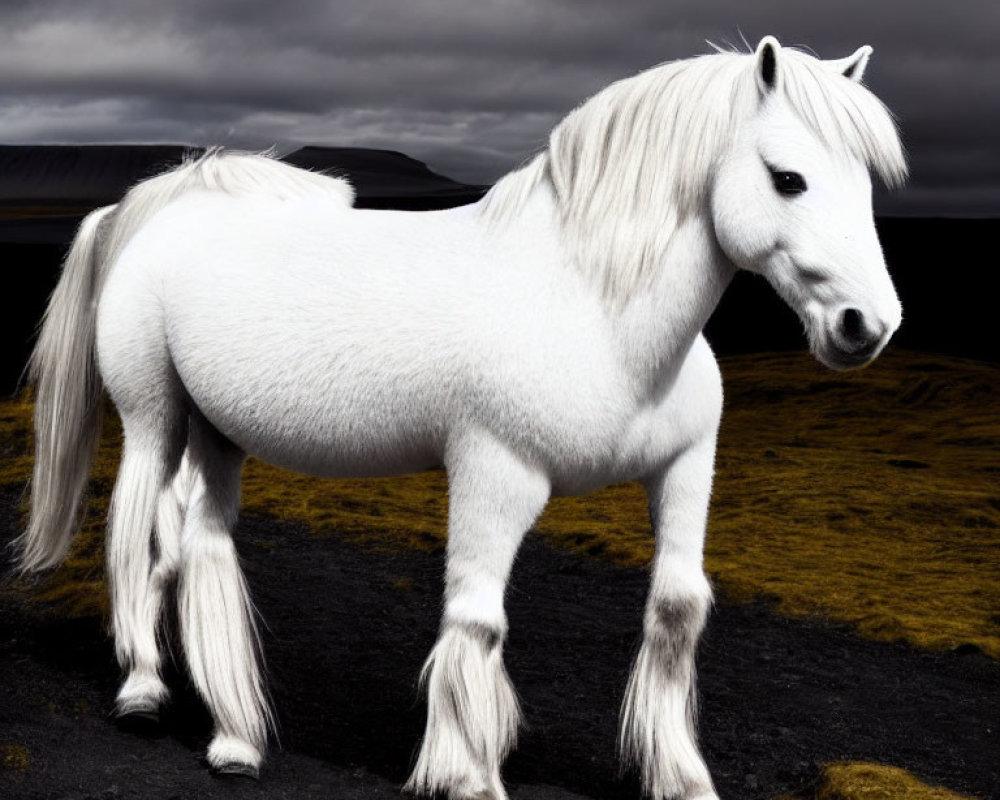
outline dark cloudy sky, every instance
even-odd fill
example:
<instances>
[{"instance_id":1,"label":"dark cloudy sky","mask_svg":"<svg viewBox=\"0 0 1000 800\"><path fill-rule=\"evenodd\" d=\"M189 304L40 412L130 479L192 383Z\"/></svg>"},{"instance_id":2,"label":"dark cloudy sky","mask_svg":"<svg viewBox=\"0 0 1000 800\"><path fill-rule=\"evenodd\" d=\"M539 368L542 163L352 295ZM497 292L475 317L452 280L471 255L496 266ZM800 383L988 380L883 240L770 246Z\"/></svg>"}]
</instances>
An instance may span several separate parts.
<instances>
[{"instance_id":1,"label":"dark cloudy sky","mask_svg":"<svg viewBox=\"0 0 1000 800\"><path fill-rule=\"evenodd\" d=\"M662 61L706 52L706 38L722 45L773 33L785 44L804 44L824 58L841 57L865 42L876 48L866 82L897 114L911 159L912 179L906 190L878 200L879 210L890 213L1000 216L1000 2L993 0L581 0L38 0L0 0L0 143L171 142L291 149L304 143L398 148L457 179L489 183L544 145L547 132L565 113L604 85Z\"/></svg>"}]
</instances>

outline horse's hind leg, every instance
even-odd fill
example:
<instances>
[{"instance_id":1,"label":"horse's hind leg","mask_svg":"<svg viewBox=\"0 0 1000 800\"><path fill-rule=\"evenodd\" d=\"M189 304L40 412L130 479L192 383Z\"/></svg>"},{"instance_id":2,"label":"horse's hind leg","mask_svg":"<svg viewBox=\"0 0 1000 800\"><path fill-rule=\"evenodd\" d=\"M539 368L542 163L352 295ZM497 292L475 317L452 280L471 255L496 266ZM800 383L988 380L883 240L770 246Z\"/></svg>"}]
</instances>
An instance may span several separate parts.
<instances>
[{"instance_id":1,"label":"horse's hind leg","mask_svg":"<svg viewBox=\"0 0 1000 800\"><path fill-rule=\"evenodd\" d=\"M252 606L231 535L238 515L240 500L240 476L244 455L197 413L192 414L188 453L191 472L191 488L181 539L178 584L179 617L182 641L190 674L215 723L214 736L206 755L210 766L218 772L254 776L258 774L271 716L258 661L260 648Z\"/></svg>"},{"instance_id":2,"label":"horse's hind leg","mask_svg":"<svg viewBox=\"0 0 1000 800\"><path fill-rule=\"evenodd\" d=\"M468 436L449 449L446 461L449 477L449 516L445 608L439 636L421 675L428 694L427 728L418 760L406 788L420 794L444 794L453 800L472 798L506 798L500 778L500 763L514 743L519 720L518 704L501 658L507 626L503 603L506 584L518 545L543 508L550 490L547 479L487 436Z\"/></svg>"},{"instance_id":3,"label":"horse's hind leg","mask_svg":"<svg viewBox=\"0 0 1000 800\"><path fill-rule=\"evenodd\" d=\"M624 758L639 764L646 793L657 800L718 800L713 784L695 740L695 651L711 601L711 589L702 569L702 553L714 458L714 434L679 455L665 472L647 484L656 539L656 549L651 588L644 618L644 640L629 682L623 707L621 740Z\"/></svg>"},{"instance_id":4,"label":"horse's hind leg","mask_svg":"<svg viewBox=\"0 0 1000 800\"><path fill-rule=\"evenodd\" d=\"M121 463L112 498L108 528L107 563L117 657L127 676L119 692L116 703L117 714L127 720L154 719L168 694L160 676L161 659L158 638L158 628L163 582L161 568L154 569L154 551L161 560L169 555L169 539L177 533L170 530L169 519L157 510L162 497L177 468L184 445L184 413L179 403L163 402L154 413L126 411L123 415L124 440Z\"/></svg>"},{"instance_id":5,"label":"horse's hind leg","mask_svg":"<svg viewBox=\"0 0 1000 800\"><path fill-rule=\"evenodd\" d=\"M165 597L177 572L179 563L181 534L190 488L190 468L186 456L168 485L160 491L157 506L152 565L146 585L146 594L141 614L136 614L132 629L141 631L140 640L145 644L140 647L133 646L133 651L149 654L132 660L130 671L117 697L117 712L123 725L143 732L159 722L159 710L168 697L168 692L159 674L160 653L153 654L148 645L150 640L158 641Z\"/></svg>"}]
</instances>

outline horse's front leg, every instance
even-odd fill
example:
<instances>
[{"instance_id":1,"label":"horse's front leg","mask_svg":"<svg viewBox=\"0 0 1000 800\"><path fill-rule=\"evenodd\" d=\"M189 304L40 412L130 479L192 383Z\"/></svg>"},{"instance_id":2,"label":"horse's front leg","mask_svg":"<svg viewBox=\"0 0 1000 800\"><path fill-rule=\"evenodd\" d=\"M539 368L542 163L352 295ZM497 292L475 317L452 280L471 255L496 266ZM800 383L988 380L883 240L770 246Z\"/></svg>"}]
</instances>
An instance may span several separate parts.
<instances>
[{"instance_id":1,"label":"horse's front leg","mask_svg":"<svg viewBox=\"0 0 1000 800\"><path fill-rule=\"evenodd\" d=\"M703 570L703 548L714 461L715 430L677 456L664 471L647 482L656 546L651 587L645 612L643 642L629 682L623 706L621 740L623 758L640 766L645 791L656 800L718 800L711 779L695 740L695 651L711 602L711 589Z\"/></svg>"},{"instance_id":2,"label":"horse's front leg","mask_svg":"<svg viewBox=\"0 0 1000 800\"><path fill-rule=\"evenodd\" d=\"M473 798L500 800L506 797L500 777L500 764L515 742L519 719L519 705L503 664L502 649L507 629L504 601L506 583L519 544L544 507L550 491L548 479L490 436L470 433L448 449L446 463L449 479L449 512L445 604L439 637L421 673L429 701L426 731L418 760L405 789L421 794L442 794L453 800Z\"/></svg>"}]
</instances>

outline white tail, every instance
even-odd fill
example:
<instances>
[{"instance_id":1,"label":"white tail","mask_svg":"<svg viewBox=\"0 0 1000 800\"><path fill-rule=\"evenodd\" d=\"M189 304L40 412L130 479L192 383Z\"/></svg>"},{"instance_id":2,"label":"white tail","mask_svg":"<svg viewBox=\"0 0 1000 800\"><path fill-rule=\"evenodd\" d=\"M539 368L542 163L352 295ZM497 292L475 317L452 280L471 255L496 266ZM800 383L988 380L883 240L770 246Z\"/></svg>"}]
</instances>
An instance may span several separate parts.
<instances>
[{"instance_id":1,"label":"white tail","mask_svg":"<svg viewBox=\"0 0 1000 800\"><path fill-rule=\"evenodd\" d=\"M77 527L79 510L99 432L102 383L95 364L95 326L98 273L106 224L102 223L115 206L95 210L83 220L63 266L62 276L51 297L29 365L29 379L35 386L35 459L31 488L31 512L27 530L14 544L20 549L19 564L21 571L32 572L55 566L65 557Z\"/></svg>"}]
</instances>

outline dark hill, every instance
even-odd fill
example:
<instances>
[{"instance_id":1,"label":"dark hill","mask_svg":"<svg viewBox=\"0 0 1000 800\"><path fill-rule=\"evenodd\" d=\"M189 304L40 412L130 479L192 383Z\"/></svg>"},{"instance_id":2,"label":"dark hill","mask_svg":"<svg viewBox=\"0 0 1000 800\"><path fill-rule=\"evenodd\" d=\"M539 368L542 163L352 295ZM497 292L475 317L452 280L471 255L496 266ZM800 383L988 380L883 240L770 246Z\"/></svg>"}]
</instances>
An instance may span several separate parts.
<instances>
[{"instance_id":1,"label":"dark hill","mask_svg":"<svg viewBox=\"0 0 1000 800\"><path fill-rule=\"evenodd\" d=\"M488 187L463 184L433 172L426 165L399 152L359 148L310 146L302 148L281 158L287 163L310 170L347 177L354 186L358 196L357 205L363 207L412 209L418 210L453 207L478 200Z\"/></svg>"},{"instance_id":2,"label":"dark hill","mask_svg":"<svg viewBox=\"0 0 1000 800\"><path fill-rule=\"evenodd\" d=\"M132 184L178 164L187 153L200 153L202 149L178 145L40 145L36 146L4 145L0 147L0 208L23 207L35 208L40 212L46 209L86 209L116 202Z\"/></svg>"},{"instance_id":3,"label":"dark hill","mask_svg":"<svg viewBox=\"0 0 1000 800\"><path fill-rule=\"evenodd\" d=\"M80 214L92 208L117 202L131 185L176 165L187 155L199 155L204 149L180 145L92 145L78 146L48 145L30 146L0 145L0 240L3 233L2 222L11 217ZM345 176L357 190L357 206L416 209L444 208L474 201L482 195L486 187L463 184L433 172L423 163L398 152L360 148L304 147L281 159L298 167Z\"/></svg>"}]
</instances>

